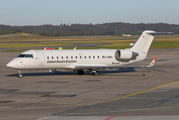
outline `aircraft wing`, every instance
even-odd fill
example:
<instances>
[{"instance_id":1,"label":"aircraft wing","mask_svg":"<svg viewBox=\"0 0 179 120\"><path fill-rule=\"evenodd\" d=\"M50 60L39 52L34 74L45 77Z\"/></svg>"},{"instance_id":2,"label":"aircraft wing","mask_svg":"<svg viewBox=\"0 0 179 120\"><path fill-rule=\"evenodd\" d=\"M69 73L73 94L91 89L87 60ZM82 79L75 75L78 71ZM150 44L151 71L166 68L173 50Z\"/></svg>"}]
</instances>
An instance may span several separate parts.
<instances>
[{"instance_id":1,"label":"aircraft wing","mask_svg":"<svg viewBox=\"0 0 179 120\"><path fill-rule=\"evenodd\" d=\"M80 69L85 70L90 70L88 69L97 70L103 69L101 70L106 69L114 69L127 68L135 68L139 67L137 68L142 67L146 67L144 66L75 66L75 69L80 70Z\"/></svg>"},{"instance_id":2,"label":"aircraft wing","mask_svg":"<svg viewBox=\"0 0 179 120\"><path fill-rule=\"evenodd\" d=\"M103 65L105 66L101 65L100 66L96 65L87 65L75 66L74 65L75 69L80 70L80 69L85 70L89 70L90 69L94 70L107 69L113 69L128 68L134 68L149 67L153 67L155 63L156 59L156 56L148 66L109 66Z\"/></svg>"}]
</instances>

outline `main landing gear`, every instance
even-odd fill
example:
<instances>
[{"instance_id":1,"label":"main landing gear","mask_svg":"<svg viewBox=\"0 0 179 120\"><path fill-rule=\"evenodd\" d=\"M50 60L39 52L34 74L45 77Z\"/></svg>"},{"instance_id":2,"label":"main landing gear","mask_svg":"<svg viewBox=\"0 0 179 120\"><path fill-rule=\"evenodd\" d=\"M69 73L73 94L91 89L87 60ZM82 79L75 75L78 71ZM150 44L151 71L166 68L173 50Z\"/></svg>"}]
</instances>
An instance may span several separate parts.
<instances>
[{"instance_id":1,"label":"main landing gear","mask_svg":"<svg viewBox=\"0 0 179 120\"><path fill-rule=\"evenodd\" d=\"M91 73L90 71L91 75L97 76L98 75L98 71L92 70L91 69ZM77 71L78 75L83 75L84 73L84 71L83 70L79 70Z\"/></svg>"},{"instance_id":2,"label":"main landing gear","mask_svg":"<svg viewBox=\"0 0 179 120\"><path fill-rule=\"evenodd\" d=\"M95 76L99 75L98 74L98 71L91 70L91 74Z\"/></svg>"},{"instance_id":3,"label":"main landing gear","mask_svg":"<svg viewBox=\"0 0 179 120\"><path fill-rule=\"evenodd\" d=\"M79 70L77 71L78 75L83 75L84 73L84 71L83 70Z\"/></svg>"},{"instance_id":4,"label":"main landing gear","mask_svg":"<svg viewBox=\"0 0 179 120\"><path fill-rule=\"evenodd\" d=\"M21 78L23 77L23 75L21 71L22 70L18 70L18 75L19 73L18 77Z\"/></svg>"},{"instance_id":5,"label":"main landing gear","mask_svg":"<svg viewBox=\"0 0 179 120\"><path fill-rule=\"evenodd\" d=\"M58 71L55 69L49 69L49 72L56 73Z\"/></svg>"}]
</instances>

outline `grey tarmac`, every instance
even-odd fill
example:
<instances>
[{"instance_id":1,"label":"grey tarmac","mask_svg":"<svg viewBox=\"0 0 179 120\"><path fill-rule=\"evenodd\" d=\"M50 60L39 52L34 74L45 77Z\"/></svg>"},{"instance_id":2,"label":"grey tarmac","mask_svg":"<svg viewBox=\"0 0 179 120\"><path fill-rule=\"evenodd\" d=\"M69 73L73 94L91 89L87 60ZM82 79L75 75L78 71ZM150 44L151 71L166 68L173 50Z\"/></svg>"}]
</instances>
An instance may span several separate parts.
<instances>
[{"instance_id":1,"label":"grey tarmac","mask_svg":"<svg viewBox=\"0 0 179 120\"><path fill-rule=\"evenodd\" d=\"M138 63L135 65L148 65L155 56L157 57L156 63L154 67L150 68L124 69L100 71L98 76L90 76L87 70L83 76L75 74L76 72L60 70L56 73L49 73L48 70L23 70L24 78L17 78L17 71L6 67L6 64L12 59L20 54L16 52L0 52L0 120L36 120L34 119L43 120L54 120L58 119L67 120L73 119L74 120L91 120L89 119L98 120L114 120L147 119L160 119L164 120L169 118L174 120L179 118L179 79L179 49L172 49L168 50L150 50L147 57L144 61ZM120 98L127 95L129 95L128 97ZM155 88L159 86L162 87Z\"/></svg>"}]
</instances>

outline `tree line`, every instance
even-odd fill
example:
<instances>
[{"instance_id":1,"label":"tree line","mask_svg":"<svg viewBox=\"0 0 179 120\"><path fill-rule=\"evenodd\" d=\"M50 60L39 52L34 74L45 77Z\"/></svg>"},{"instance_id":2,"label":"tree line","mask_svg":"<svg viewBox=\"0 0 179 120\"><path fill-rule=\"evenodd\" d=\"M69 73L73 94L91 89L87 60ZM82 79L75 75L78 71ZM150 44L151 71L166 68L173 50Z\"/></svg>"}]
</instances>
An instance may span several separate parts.
<instances>
[{"instance_id":1,"label":"tree line","mask_svg":"<svg viewBox=\"0 0 179 120\"><path fill-rule=\"evenodd\" d=\"M19 30L7 29L8 30L4 29L6 30L0 30L0 35L9 34L16 34L18 32L22 32Z\"/></svg>"},{"instance_id":2,"label":"tree line","mask_svg":"<svg viewBox=\"0 0 179 120\"><path fill-rule=\"evenodd\" d=\"M131 35L141 34L142 31L147 30L151 30L163 32L174 32L174 34L179 34L179 25L174 24L160 23L146 24L142 23L136 24L126 23L118 22L116 23L112 23L96 24L94 25L90 23L91 24L74 24L68 25L70 24L51 25L47 25L29 26L14 26L4 25L0 25L0 34L7 34L7 31L9 31L9 34L14 31L14 32L18 32L19 31L33 34L37 34L47 36L88 36L107 35L120 35L124 33L125 34L133 34Z\"/></svg>"}]
</instances>

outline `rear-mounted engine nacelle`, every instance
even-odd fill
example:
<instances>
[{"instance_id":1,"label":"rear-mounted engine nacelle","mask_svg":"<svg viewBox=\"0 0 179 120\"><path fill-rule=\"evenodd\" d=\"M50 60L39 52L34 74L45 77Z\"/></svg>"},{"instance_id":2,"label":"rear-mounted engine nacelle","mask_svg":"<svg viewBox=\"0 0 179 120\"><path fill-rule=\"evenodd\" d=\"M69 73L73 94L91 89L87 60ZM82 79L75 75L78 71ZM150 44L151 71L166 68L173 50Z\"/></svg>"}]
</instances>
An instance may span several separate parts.
<instances>
[{"instance_id":1,"label":"rear-mounted engine nacelle","mask_svg":"<svg viewBox=\"0 0 179 120\"><path fill-rule=\"evenodd\" d=\"M133 52L129 50L118 50L115 52L115 56L116 60L121 61L125 61L123 62L127 61L126 62L130 60L136 59L136 56L138 56L138 53Z\"/></svg>"}]
</instances>

